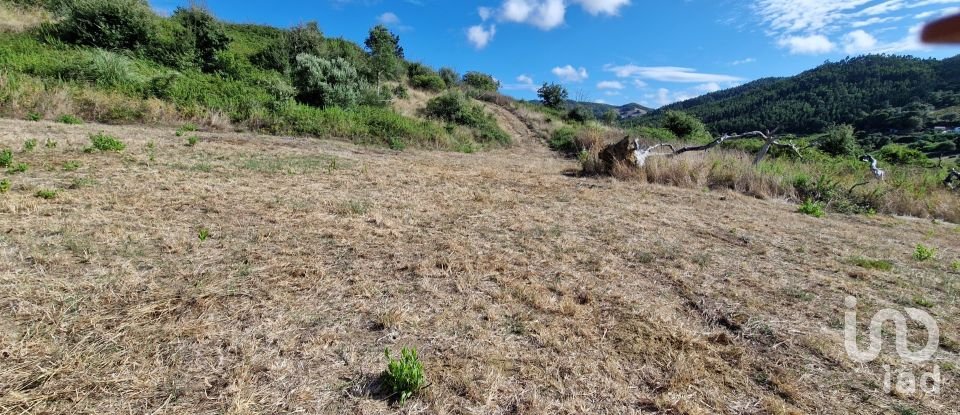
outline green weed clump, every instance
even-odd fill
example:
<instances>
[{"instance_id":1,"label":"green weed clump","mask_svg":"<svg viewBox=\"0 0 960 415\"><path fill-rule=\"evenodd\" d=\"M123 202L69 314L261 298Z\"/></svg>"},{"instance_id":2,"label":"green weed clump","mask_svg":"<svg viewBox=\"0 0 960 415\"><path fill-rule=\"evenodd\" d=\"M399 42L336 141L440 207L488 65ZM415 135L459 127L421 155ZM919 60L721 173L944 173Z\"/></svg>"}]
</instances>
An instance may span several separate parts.
<instances>
[{"instance_id":1,"label":"green weed clump","mask_svg":"<svg viewBox=\"0 0 960 415\"><path fill-rule=\"evenodd\" d=\"M913 255L914 259L921 262L926 261L931 259L935 256L936 252L935 248L925 246L922 244L918 244L916 247Z\"/></svg>"},{"instance_id":2,"label":"green weed clump","mask_svg":"<svg viewBox=\"0 0 960 415\"><path fill-rule=\"evenodd\" d=\"M800 205L797 212L801 213L818 218L825 216L824 208L822 203L814 201L808 199Z\"/></svg>"},{"instance_id":3,"label":"green weed clump","mask_svg":"<svg viewBox=\"0 0 960 415\"><path fill-rule=\"evenodd\" d=\"M888 271L892 270L893 266L892 262L888 260L878 260L862 257L857 257L852 260L853 264L863 268L878 270L883 271Z\"/></svg>"},{"instance_id":4,"label":"green weed clump","mask_svg":"<svg viewBox=\"0 0 960 415\"><path fill-rule=\"evenodd\" d=\"M199 141L199 137L197 136L189 136L187 140L186 146L191 147L195 146Z\"/></svg>"},{"instance_id":5,"label":"green weed clump","mask_svg":"<svg viewBox=\"0 0 960 415\"><path fill-rule=\"evenodd\" d=\"M210 231L206 228L200 228L198 231L198 239L202 242L206 241L209 237L210 235Z\"/></svg>"},{"instance_id":6,"label":"green weed clump","mask_svg":"<svg viewBox=\"0 0 960 415\"><path fill-rule=\"evenodd\" d=\"M11 182L7 179L4 179L0 180L0 193L6 193L10 190L11 186Z\"/></svg>"},{"instance_id":7,"label":"green weed clump","mask_svg":"<svg viewBox=\"0 0 960 415\"><path fill-rule=\"evenodd\" d=\"M29 152L33 151L36 147L38 143L36 139L29 139L24 142L23 149L24 152Z\"/></svg>"},{"instance_id":8,"label":"green weed clump","mask_svg":"<svg viewBox=\"0 0 960 415\"><path fill-rule=\"evenodd\" d=\"M66 114L58 118L57 121L64 124L73 125L78 125L83 124L83 120L77 116Z\"/></svg>"},{"instance_id":9,"label":"green weed clump","mask_svg":"<svg viewBox=\"0 0 960 415\"><path fill-rule=\"evenodd\" d=\"M70 161L66 161L63 166L63 170L68 172L75 171L82 165L79 161L72 160Z\"/></svg>"},{"instance_id":10,"label":"green weed clump","mask_svg":"<svg viewBox=\"0 0 960 415\"><path fill-rule=\"evenodd\" d=\"M384 378L386 386L390 389L397 398L401 404L411 397L424 387L425 381L422 362L419 359L415 348L402 348L400 359L392 359L389 349L385 349L384 353L388 361L387 369L384 373Z\"/></svg>"},{"instance_id":11,"label":"green weed clump","mask_svg":"<svg viewBox=\"0 0 960 415\"><path fill-rule=\"evenodd\" d=\"M56 198L58 194L58 190L46 189L41 189L36 192L34 196L42 199L49 200Z\"/></svg>"},{"instance_id":12,"label":"green weed clump","mask_svg":"<svg viewBox=\"0 0 960 415\"><path fill-rule=\"evenodd\" d=\"M37 122L41 120L43 118L41 114L36 112L29 112L27 116L27 120Z\"/></svg>"},{"instance_id":13,"label":"green weed clump","mask_svg":"<svg viewBox=\"0 0 960 415\"><path fill-rule=\"evenodd\" d=\"M122 152L125 148L125 144L115 137L101 133L90 136L91 146L84 151L90 152L97 151L106 152Z\"/></svg>"},{"instance_id":14,"label":"green weed clump","mask_svg":"<svg viewBox=\"0 0 960 415\"><path fill-rule=\"evenodd\" d=\"M178 137L185 135L185 134L190 132L194 132L198 130L198 128L195 124L191 123L188 123L178 128L175 134Z\"/></svg>"},{"instance_id":15,"label":"green weed clump","mask_svg":"<svg viewBox=\"0 0 960 415\"><path fill-rule=\"evenodd\" d=\"M0 150L0 167L8 167L12 164L13 160L13 153L10 149Z\"/></svg>"},{"instance_id":16,"label":"green weed clump","mask_svg":"<svg viewBox=\"0 0 960 415\"><path fill-rule=\"evenodd\" d=\"M52 149L56 148L58 144L57 141L51 139L47 139L45 142L45 147L48 149Z\"/></svg>"},{"instance_id":17,"label":"green weed clump","mask_svg":"<svg viewBox=\"0 0 960 415\"><path fill-rule=\"evenodd\" d=\"M23 173L27 171L29 167L29 165L25 163L13 163L15 164L11 164L7 171L10 174L14 174Z\"/></svg>"}]
</instances>

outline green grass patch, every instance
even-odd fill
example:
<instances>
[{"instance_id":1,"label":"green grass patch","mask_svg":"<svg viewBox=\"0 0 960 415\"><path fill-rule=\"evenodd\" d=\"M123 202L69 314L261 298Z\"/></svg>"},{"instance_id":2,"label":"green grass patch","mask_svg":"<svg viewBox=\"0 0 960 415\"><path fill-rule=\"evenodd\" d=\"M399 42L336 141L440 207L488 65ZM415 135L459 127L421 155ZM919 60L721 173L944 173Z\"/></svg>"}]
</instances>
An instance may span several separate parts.
<instances>
[{"instance_id":1,"label":"green grass patch","mask_svg":"<svg viewBox=\"0 0 960 415\"><path fill-rule=\"evenodd\" d=\"M83 124L83 120L79 117L70 114L66 114L59 117L57 121L64 124L73 125L78 125Z\"/></svg>"},{"instance_id":2,"label":"green grass patch","mask_svg":"<svg viewBox=\"0 0 960 415\"><path fill-rule=\"evenodd\" d=\"M10 190L11 186L11 182L7 179L4 179L0 180L0 193L6 193Z\"/></svg>"},{"instance_id":3,"label":"green grass patch","mask_svg":"<svg viewBox=\"0 0 960 415\"><path fill-rule=\"evenodd\" d=\"M199 143L199 137L197 136L190 136L189 138L188 136L185 146L192 147Z\"/></svg>"},{"instance_id":4,"label":"green grass patch","mask_svg":"<svg viewBox=\"0 0 960 415\"><path fill-rule=\"evenodd\" d=\"M63 166L63 170L69 172L78 170L81 166L80 162L75 160L72 160L64 162Z\"/></svg>"},{"instance_id":5,"label":"green grass patch","mask_svg":"<svg viewBox=\"0 0 960 415\"><path fill-rule=\"evenodd\" d=\"M0 150L0 167L9 167L13 162L13 153L10 149Z\"/></svg>"},{"instance_id":6,"label":"green grass patch","mask_svg":"<svg viewBox=\"0 0 960 415\"><path fill-rule=\"evenodd\" d=\"M864 268L868 269L872 269L882 271L891 271L893 268L893 263L888 260L878 260L862 257L855 257L850 261L855 265Z\"/></svg>"},{"instance_id":7,"label":"green grass patch","mask_svg":"<svg viewBox=\"0 0 960 415\"><path fill-rule=\"evenodd\" d=\"M23 147L23 151L26 152L32 152L36 147L38 143L38 139L29 139L24 142Z\"/></svg>"},{"instance_id":8,"label":"green grass patch","mask_svg":"<svg viewBox=\"0 0 960 415\"><path fill-rule=\"evenodd\" d=\"M29 168L29 165L26 163L14 163L9 166L8 171L7 169L8 174L15 174L22 173L26 172Z\"/></svg>"}]
</instances>

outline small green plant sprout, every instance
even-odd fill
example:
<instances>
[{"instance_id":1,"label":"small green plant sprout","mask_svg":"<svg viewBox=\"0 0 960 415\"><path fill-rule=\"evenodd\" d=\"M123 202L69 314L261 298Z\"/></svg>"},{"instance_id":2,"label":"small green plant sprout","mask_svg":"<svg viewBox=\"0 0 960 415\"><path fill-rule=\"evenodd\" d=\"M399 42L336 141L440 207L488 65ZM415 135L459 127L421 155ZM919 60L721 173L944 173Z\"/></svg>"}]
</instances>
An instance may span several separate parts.
<instances>
[{"instance_id":1,"label":"small green plant sprout","mask_svg":"<svg viewBox=\"0 0 960 415\"><path fill-rule=\"evenodd\" d=\"M83 120L75 115L65 114L58 118L57 121L64 124L72 125L76 125L83 124Z\"/></svg>"},{"instance_id":2,"label":"small green plant sprout","mask_svg":"<svg viewBox=\"0 0 960 415\"><path fill-rule=\"evenodd\" d=\"M58 144L57 141L51 139L47 139L45 142L45 147L48 149L52 149L56 148Z\"/></svg>"},{"instance_id":3,"label":"small green plant sprout","mask_svg":"<svg viewBox=\"0 0 960 415\"><path fill-rule=\"evenodd\" d=\"M37 122L41 120L43 118L41 114L36 112L29 112L27 116L27 120Z\"/></svg>"},{"instance_id":4,"label":"small green plant sprout","mask_svg":"<svg viewBox=\"0 0 960 415\"><path fill-rule=\"evenodd\" d=\"M926 261L933 258L936 254L936 250L931 247L927 247L922 244L918 244L915 249L913 256L916 260L921 262Z\"/></svg>"},{"instance_id":5,"label":"small green plant sprout","mask_svg":"<svg viewBox=\"0 0 960 415\"><path fill-rule=\"evenodd\" d=\"M4 179L0 180L0 193L6 193L10 190L11 186L11 182L7 179Z\"/></svg>"},{"instance_id":6,"label":"small green plant sprout","mask_svg":"<svg viewBox=\"0 0 960 415\"><path fill-rule=\"evenodd\" d=\"M191 123L187 123L182 126L176 131L175 136L180 137L189 132L194 132L198 130L198 128L195 124Z\"/></svg>"},{"instance_id":7,"label":"small green plant sprout","mask_svg":"<svg viewBox=\"0 0 960 415\"><path fill-rule=\"evenodd\" d=\"M5 150L0 150L0 167L8 167L12 164L13 160L13 155L12 151L8 149L3 149Z\"/></svg>"},{"instance_id":8,"label":"small green plant sprout","mask_svg":"<svg viewBox=\"0 0 960 415\"><path fill-rule=\"evenodd\" d=\"M58 190L45 189L41 189L36 192L34 196L42 199L49 200L56 198L58 194Z\"/></svg>"},{"instance_id":9,"label":"small green plant sprout","mask_svg":"<svg viewBox=\"0 0 960 415\"><path fill-rule=\"evenodd\" d=\"M24 152L29 152L33 151L36 147L38 143L36 139L29 139L24 142L23 149Z\"/></svg>"},{"instance_id":10,"label":"small green plant sprout","mask_svg":"<svg viewBox=\"0 0 960 415\"><path fill-rule=\"evenodd\" d=\"M82 164L78 161L74 160L69 160L71 161L66 161L63 166L63 170L69 172L78 170L81 165Z\"/></svg>"},{"instance_id":11,"label":"small green plant sprout","mask_svg":"<svg viewBox=\"0 0 960 415\"><path fill-rule=\"evenodd\" d=\"M820 202L816 202L808 199L798 207L798 212L800 213L819 218L825 216L825 212L823 206Z\"/></svg>"},{"instance_id":12,"label":"small green plant sprout","mask_svg":"<svg viewBox=\"0 0 960 415\"><path fill-rule=\"evenodd\" d=\"M418 392L424 387L425 381L422 362L419 359L415 348L402 348L400 359L393 359L388 348L384 352L385 356L388 360L388 364L387 369L384 373L384 380L386 385L401 404Z\"/></svg>"},{"instance_id":13,"label":"small green plant sprout","mask_svg":"<svg viewBox=\"0 0 960 415\"><path fill-rule=\"evenodd\" d=\"M198 237L201 242L203 242L207 240L210 236L210 231L206 228L200 228L198 231Z\"/></svg>"},{"instance_id":14,"label":"small green plant sprout","mask_svg":"<svg viewBox=\"0 0 960 415\"><path fill-rule=\"evenodd\" d=\"M189 136L187 140L186 146L191 147L195 146L199 141L199 137L197 136Z\"/></svg>"},{"instance_id":15,"label":"small green plant sprout","mask_svg":"<svg viewBox=\"0 0 960 415\"><path fill-rule=\"evenodd\" d=\"M10 166L7 171L10 174L14 174L23 173L27 171L29 167L28 164L24 163L15 163Z\"/></svg>"},{"instance_id":16,"label":"small green plant sprout","mask_svg":"<svg viewBox=\"0 0 960 415\"><path fill-rule=\"evenodd\" d=\"M951 263L951 267L954 272L960 272L960 260L956 260Z\"/></svg>"},{"instance_id":17,"label":"small green plant sprout","mask_svg":"<svg viewBox=\"0 0 960 415\"><path fill-rule=\"evenodd\" d=\"M107 135L101 132L95 135L90 136L91 143L91 147L85 149L85 152L89 152L98 151L105 152L109 151L114 152L122 152L125 148L125 144L115 137Z\"/></svg>"}]
</instances>

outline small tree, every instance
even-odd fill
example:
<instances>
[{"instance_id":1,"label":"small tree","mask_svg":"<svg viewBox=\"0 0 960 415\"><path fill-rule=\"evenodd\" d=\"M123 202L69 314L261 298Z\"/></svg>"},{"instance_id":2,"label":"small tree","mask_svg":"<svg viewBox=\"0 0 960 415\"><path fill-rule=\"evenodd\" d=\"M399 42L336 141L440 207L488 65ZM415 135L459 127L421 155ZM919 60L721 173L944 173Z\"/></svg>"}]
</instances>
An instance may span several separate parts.
<instances>
[{"instance_id":1,"label":"small tree","mask_svg":"<svg viewBox=\"0 0 960 415\"><path fill-rule=\"evenodd\" d=\"M453 68L444 67L439 70L439 75L444 82L447 88L451 88L455 86L459 83L460 76Z\"/></svg>"},{"instance_id":2,"label":"small tree","mask_svg":"<svg viewBox=\"0 0 960 415\"><path fill-rule=\"evenodd\" d=\"M708 137L709 135L703 123L697 118L684 112L676 111L667 111L664 115L662 126L673 133L679 138L684 139Z\"/></svg>"},{"instance_id":3,"label":"small tree","mask_svg":"<svg viewBox=\"0 0 960 415\"><path fill-rule=\"evenodd\" d=\"M620 116L619 112L614 109L608 109L603 115L604 122L610 125L614 124L618 120Z\"/></svg>"},{"instance_id":4,"label":"small tree","mask_svg":"<svg viewBox=\"0 0 960 415\"><path fill-rule=\"evenodd\" d=\"M469 87L480 91L489 92L496 92L500 87L500 83L490 75L478 72L472 71L467 73L463 77L463 83Z\"/></svg>"},{"instance_id":5,"label":"small tree","mask_svg":"<svg viewBox=\"0 0 960 415\"><path fill-rule=\"evenodd\" d=\"M210 72L218 68L218 56L220 52L226 50L230 42L223 26L209 11L197 6L192 6L187 8L177 8L173 15L173 19L182 25L190 33L189 41L193 41L193 48L196 54L195 61L203 71Z\"/></svg>"},{"instance_id":6,"label":"small tree","mask_svg":"<svg viewBox=\"0 0 960 415\"><path fill-rule=\"evenodd\" d=\"M825 135L821 137L816 146L822 151L833 156L851 156L859 153L859 146L855 138L854 129L851 125L836 125L827 130Z\"/></svg>"},{"instance_id":7,"label":"small tree","mask_svg":"<svg viewBox=\"0 0 960 415\"><path fill-rule=\"evenodd\" d=\"M145 0L77 0L64 3L64 18L56 24L56 32L61 40L70 43L97 47L110 50L126 49L135 50L148 45L155 32L158 19Z\"/></svg>"},{"instance_id":8,"label":"small tree","mask_svg":"<svg viewBox=\"0 0 960 415\"><path fill-rule=\"evenodd\" d=\"M554 83L550 84L544 83L541 88L537 91L538 96L543 104L549 108L558 109L562 109L564 104L568 97L568 91L563 86Z\"/></svg>"},{"instance_id":9,"label":"small tree","mask_svg":"<svg viewBox=\"0 0 960 415\"><path fill-rule=\"evenodd\" d=\"M390 80L394 80L398 78L402 70L402 63L404 56L403 48L399 45L399 37L390 32L384 25L377 25L370 30L369 35L364 43L368 50L371 61L371 69L375 76L378 82L383 79Z\"/></svg>"}]
</instances>

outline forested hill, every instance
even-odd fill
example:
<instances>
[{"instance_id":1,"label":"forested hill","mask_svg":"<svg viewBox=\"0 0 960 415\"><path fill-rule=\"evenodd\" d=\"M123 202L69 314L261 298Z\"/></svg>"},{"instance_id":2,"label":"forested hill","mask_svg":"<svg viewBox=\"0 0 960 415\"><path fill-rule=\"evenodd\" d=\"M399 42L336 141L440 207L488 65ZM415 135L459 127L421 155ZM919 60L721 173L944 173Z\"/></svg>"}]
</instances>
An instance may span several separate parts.
<instances>
[{"instance_id":1,"label":"forested hill","mask_svg":"<svg viewBox=\"0 0 960 415\"><path fill-rule=\"evenodd\" d=\"M734 88L709 94L661 108L639 122L648 122L669 110L680 110L700 117L714 132L728 132L778 128L782 132L800 134L819 133L832 124L853 124L859 131L874 132L898 131L907 132L929 128L933 125L960 126L957 111L935 111L960 105L960 56L942 60L897 56L871 55L830 62L792 77L762 79Z\"/></svg>"}]
</instances>

